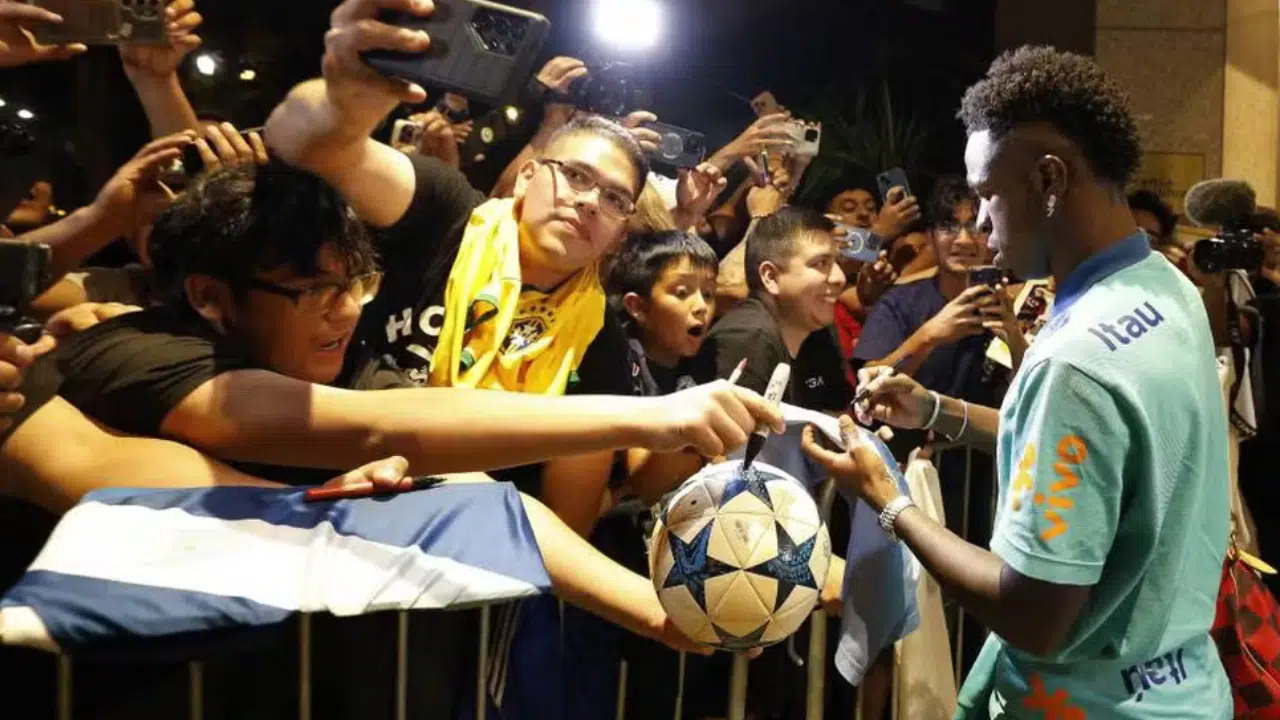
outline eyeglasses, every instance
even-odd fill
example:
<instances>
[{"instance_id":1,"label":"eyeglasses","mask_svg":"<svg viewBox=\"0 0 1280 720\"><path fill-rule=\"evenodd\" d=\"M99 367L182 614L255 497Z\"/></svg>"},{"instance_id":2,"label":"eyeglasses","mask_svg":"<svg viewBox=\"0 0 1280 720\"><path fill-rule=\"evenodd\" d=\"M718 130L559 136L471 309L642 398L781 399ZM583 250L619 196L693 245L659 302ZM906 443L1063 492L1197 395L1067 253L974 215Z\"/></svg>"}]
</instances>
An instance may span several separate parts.
<instances>
[{"instance_id":1,"label":"eyeglasses","mask_svg":"<svg viewBox=\"0 0 1280 720\"><path fill-rule=\"evenodd\" d=\"M561 161L543 158L538 161L548 165L561 177L575 193L586 194L598 188L600 192L600 206L605 213L616 218L627 218L637 210L634 201L626 194L618 190L603 186L590 171L578 167Z\"/></svg>"},{"instance_id":2,"label":"eyeglasses","mask_svg":"<svg viewBox=\"0 0 1280 720\"><path fill-rule=\"evenodd\" d=\"M959 236L962 231L967 231L972 237L985 237L990 235L990 227L984 224L980 228L975 222L965 223L947 222L937 226L938 232L952 237Z\"/></svg>"},{"instance_id":3,"label":"eyeglasses","mask_svg":"<svg viewBox=\"0 0 1280 720\"><path fill-rule=\"evenodd\" d=\"M351 295L359 305L364 306L374 298L380 288L382 277L382 272L370 272L355 277L345 282L321 282L312 284L304 288L291 288L257 278L249 278L242 283L246 288L259 290L287 298L301 311L311 314L324 314L332 310L339 299L345 295Z\"/></svg>"}]
</instances>

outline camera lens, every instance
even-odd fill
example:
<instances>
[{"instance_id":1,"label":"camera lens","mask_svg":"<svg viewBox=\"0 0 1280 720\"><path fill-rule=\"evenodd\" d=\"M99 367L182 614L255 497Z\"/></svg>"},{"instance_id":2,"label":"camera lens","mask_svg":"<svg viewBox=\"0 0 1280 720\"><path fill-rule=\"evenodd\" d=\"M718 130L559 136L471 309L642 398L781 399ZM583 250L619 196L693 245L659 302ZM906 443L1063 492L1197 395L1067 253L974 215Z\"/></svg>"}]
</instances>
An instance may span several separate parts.
<instances>
[{"instance_id":1,"label":"camera lens","mask_svg":"<svg viewBox=\"0 0 1280 720\"><path fill-rule=\"evenodd\" d=\"M665 133L661 135L660 153L664 158L673 159L682 154L685 150L683 138L679 134L673 133Z\"/></svg>"},{"instance_id":2,"label":"camera lens","mask_svg":"<svg viewBox=\"0 0 1280 720\"><path fill-rule=\"evenodd\" d=\"M818 142L820 135L819 130L815 128L806 128L804 135L805 142L809 143Z\"/></svg>"}]
</instances>

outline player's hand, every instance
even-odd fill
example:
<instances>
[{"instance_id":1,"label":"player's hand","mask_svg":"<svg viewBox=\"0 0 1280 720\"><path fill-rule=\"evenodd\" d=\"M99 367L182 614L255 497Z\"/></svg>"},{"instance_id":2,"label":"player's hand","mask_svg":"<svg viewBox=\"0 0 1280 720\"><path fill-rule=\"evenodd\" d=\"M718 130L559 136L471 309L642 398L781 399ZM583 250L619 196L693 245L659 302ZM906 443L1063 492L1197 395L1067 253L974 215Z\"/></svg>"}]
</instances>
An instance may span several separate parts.
<instances>
[{"instance_id":1,"label":"player's hand","mask_svg":"<svg viewBox=\"0 0 1280 720\"><path fill-rule=\"evenodd\" d=\"M56 340L50 335L44 335L33 345L26 344L16 336L0 332L0 431L7 430L12 424L11 415L21 410L25 403L25 398L20 391L24 372L37 358L53 349L56 345Z\"/></svg>"},{"instance_id":2,"label":"player's hand","mask_svg":"<svg viewBox=\"0 0 1280 720\"><path fill-rule=\"evenodd\" d=\"M36 62L64 60L85 52L87 48L84 44L76 43L65 45L43 45L36 42L29 28L42 24L59 24L64 21L61 16L48 10L23 2L0 0L0 67L14 67Z\"/></svg>"},{"instance_id":3,"label":"player's hand","mask_svg":"<svg viewBox=\"0 0 1280 720\"><path fill-rule=\"evenodd\" d=\"M923 326L922 330L930 343L935 346L948 344L983 332L986 318L982 313L984 308L999 304L999 299L990 286L981 285L968 288L950 302Z\"/></svg>"},{"instance_id":4,"label":"player's hand","mask_svg":"<svg viewBox=\"0 0 1280 720\"><path fill-rule=\"evenodd\" d=\"M766 426L779 433L786 431L780 410L753 391L731 385L726 381L721 380L662 397L637 399L643 406L639 416L642 442L639 446L661 452L668 452L691 448L705 457L723 456L746 442L750 434L760 426Z\"/></svg>"},{"instance_id":5,"label":"player's hand","mask_svg":"<svg viewBox=\"0 0 1280 720\"><path fill-rule=\"evenodd\" d=\"M132 312L140 311L142 307L117 303L103 303L85 302L62 310L52 316L45 324L45 329L50 335L60 338L86 330L112 318Z\"/></svg>"},{"instance_id":6,"label":"player's hand","mask_svg":"<svg viewBox=\"0 0 1280 720\"><path fill-rule=\"evenodd\" d=\"M880 211L871 230L879 235L887 242L891 241L901 236L911 224L920 219L921 211L917 197L907 195L905 188L899 187L893 187L887 194L884 206Z\"/></svg>"},{"instance_id":7,"label":"player's hand","mask_svg":"<svg viewBox=\"0 0 1280 720\"><path fill-rule=\"evenodd\" d=\"M833 451L819 444L814 426L807 426L802 435L802 447L806 454L826 470L842 490L852 492L866 500L875 508L881 508L900 494L897 484L889 474L879 453L861 439L859 431L853 420L847 415L842 415L839 419L840 428L845 447L845 451Z\"/></svg>"},{"instance_id":8,"label":"player's hand","mask_svg":"<svg viewBox=\"0 0 1280 720\"><path fill-rule=\"evenodd\" d=\"M853 412L865 426L877 421L902 429L922 428L932 415L934 401L932 395L921 385L911 377L897 372L891 367L880 366L862 369L858 373L858 384L856 395L866 396L852 407Z\"/></svg>"},{"instance_id":9,"label":"player's hand","mask_svg":"<svg viewBox=\"0 0 1280 720\"><path fill-rule=\"evenodd\" d=\"M392 491L412 480L407 474L409 463L405 457L393 456L388 458L370 463L330 480L323 485L327 488L362 488L371 487L378 491Z\"/></svg>"},{"instance_id":10,"label":"player's hand","mask_svg":"<svg viewBox=\"0 0 1280 720\"><path fill-rule=\"evenodd\" d=\"M425 101L426 93L420 85L381 75L369 67L360 56L361 52L377 49L423 54L430 46L430 37L423 31L394 26L375 19L382 9L404 11L420 17L429 16L434 10L434 4L429 0L346 0L331 13L331 26L325 37L325 51L322 61L322 73L326 83L328 99L339 112L361 118L383 117L401 102L415 104Z\"/></svg>"},{"instance_id":11,"label":"player's hand","mask_svg":"<svg viewBox=\"0 0 1280 720\"><path fill-rule=\"evenodd\" d=\"M168 43L163 45L126 44L119 46L119 53L127 75L132 81L144 76L159 79L167 78L174 73L185 56L201 45L202 39L194 33L202 21L202 17L195 9L195 0L171 0L165 10L165 19L167 27Z\"/></svg>"}]
</instances>

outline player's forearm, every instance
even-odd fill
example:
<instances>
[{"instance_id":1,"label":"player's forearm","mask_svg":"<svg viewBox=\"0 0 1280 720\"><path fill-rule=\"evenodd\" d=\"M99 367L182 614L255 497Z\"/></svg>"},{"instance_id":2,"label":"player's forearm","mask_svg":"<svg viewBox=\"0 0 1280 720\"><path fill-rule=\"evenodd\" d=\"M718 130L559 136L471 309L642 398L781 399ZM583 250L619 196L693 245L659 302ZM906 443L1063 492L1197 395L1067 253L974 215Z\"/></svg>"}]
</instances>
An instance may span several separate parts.
<instances>
[{"instance_id":1,"label":"player's forearm","mask_svg":"<svg viewBox=\"0 0 1280 720\"><path fill-rule=\"evenodd\" d=\"M609 559L570 529L545 506L533 499L522 495L522 500L555 592L562 599L640 635L655 638L665 618L650 581Z\"/></svg>"},{"instance_id":2,"label":"player's forearm","mask_svg":"<svg viewBox=\"0 0 1280 720\"><path fill-rule=\"evenodd\" d=\"M141 73L130 73L129 78L138 96L148 121L153 138L159 138L190 129L203 134L203 128L181 85L177 74L173 73L165 77L157 77Z\"/></svg>"},{"instance_id":3,"label":"player's forearm","mask_svg":"<svg viewBox=\"0 0 1280 720\"><path fill-rule=\"evenodd\" d=\"M940 395L941 405L938 416L933 429L956 441L990 453L995 451L999 428L999 413L996 409Z\"/></svg>"},{"instance_id":4,"label":"player's forearm","mask_svg":"<svg viewBox=\"0 0 1280 720\"><path fill-rule=\"evenodd\" d=\"M1016 574L996 555L964 540L926 516L919 508L912 506L901 512L894 523L896 532L931 575L970 613L1007 643L1026 652L1042 656L1052 654L1060 644L1074 622L1074 614L1065 607L1053 607L1058 599L1045 583L1021 583L1014 580ZM873 501L872 505L879 511L884 503Z\"/></svg>"},{"instance_id":5,"label":"player's forearm","mask_svg":"<svg viewBox=\"0 0 1280 720\"><path fill-rule=\"evenodd\" d=\"M361 146L396 105L391 99L381 103L356 104L361 109L342 111L329 99L327 84L322 80L314 79L298 84L271 114L264 128L265 140L273 152L286 162L322 175L354 165Z\"/></svg>"}]
</instances>

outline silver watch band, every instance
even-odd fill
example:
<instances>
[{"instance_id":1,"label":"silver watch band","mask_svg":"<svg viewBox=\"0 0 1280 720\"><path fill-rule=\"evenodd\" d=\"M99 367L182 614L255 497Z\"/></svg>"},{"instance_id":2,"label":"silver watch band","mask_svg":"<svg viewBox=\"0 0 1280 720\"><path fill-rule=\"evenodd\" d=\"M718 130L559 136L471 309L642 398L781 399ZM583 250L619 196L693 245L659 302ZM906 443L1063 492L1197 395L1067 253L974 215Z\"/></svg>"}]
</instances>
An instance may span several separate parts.
<instances>
[{"instance_id":1,"label":"silver watch band","mask_svg":"<svg viewBox=\"0 0 1280 720\"><path fill-rule=\"evenodd\" d=\"M894 542L898 542L899 538L895 530L896 519L900 513L909 507L915 506L912 500L908 495L900 495L886 505L879 515L878 520L881 527L889 538Z\"/></svg>"}]
</instances>

